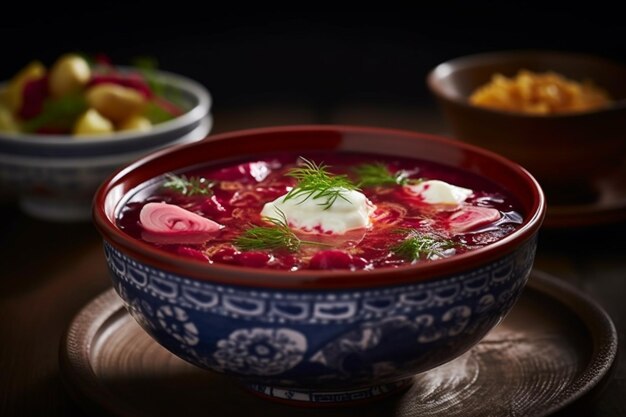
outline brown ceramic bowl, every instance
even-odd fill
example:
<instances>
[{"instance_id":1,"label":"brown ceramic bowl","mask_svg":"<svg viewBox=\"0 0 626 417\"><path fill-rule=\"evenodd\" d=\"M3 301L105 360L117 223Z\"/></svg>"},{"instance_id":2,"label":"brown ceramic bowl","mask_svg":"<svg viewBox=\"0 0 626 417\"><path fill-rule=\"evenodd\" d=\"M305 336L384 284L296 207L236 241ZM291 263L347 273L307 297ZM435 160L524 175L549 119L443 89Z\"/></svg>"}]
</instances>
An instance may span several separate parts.
<instances>
[{"instance_id":1,"label":"brown ceramic bowl","mask_svg":"<svg viewBox=\"0 0 626 417\"><path fill-rule=\"evenodd\" d=\"M442 63L433 69L427 76L427 85L437 99L450 126L453 135L458 139L492 150L521 164L535 176L545 189L550 203L572 196L572 191L588 190L594 181L615 171L626 158L626 67L615 62L599 57L569 52L520 50L485 53L461 57ZM607 91L615 101L612 106L592 111L544 116L482 108L469 104L469 97L476 88L490 81L492 75L497 72L511 78L521 69L538 72L553 71L571 79L579 81L590 80Z\"/></svg>"}]
</instances>

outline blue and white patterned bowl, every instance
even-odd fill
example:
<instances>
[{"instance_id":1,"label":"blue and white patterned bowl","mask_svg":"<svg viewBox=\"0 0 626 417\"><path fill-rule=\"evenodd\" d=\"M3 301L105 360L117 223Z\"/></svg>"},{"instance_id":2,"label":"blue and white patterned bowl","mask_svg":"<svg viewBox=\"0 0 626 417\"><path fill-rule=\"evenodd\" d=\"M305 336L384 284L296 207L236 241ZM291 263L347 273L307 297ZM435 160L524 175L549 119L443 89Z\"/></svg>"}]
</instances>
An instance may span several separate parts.
<instances>
[{"instance_id":1,"label":"blue and white patterned bowl","mask_svg":"<svg viewBox=\"0 0 626 417\"><path fill-rule=\"evenodd\" d=\"M64 135L47 135L0 132L0 186L5 190L17 195L23 210L36 217L49 220L72 221L90 219L92 200L99 185L117 169L147 154L169 146L193 142L204 138L211 131L212 119L210 114L211 96L203 86L187 78L165 72L159 72L155 75L167 86L166 93L174 96L184 107L185 113L169 121L155 125L149 132L120 132L109 135L75 138Z\"/></svg>"},{"instance_id":2,"label":"blue and white patterned bowl","mask_svg":"<svg viewBox=\"0 0 626 417\"><path fill-rule=\"evenodd\" d=\"M104 239L105 254L114 286L134 318L159 343L178 356L198 366L239 378L250 389L269 398L305 405L343 404L383 397L410 385L413 376L456 358L481 340L510 310L523 289L533 264L537 233L545 213L544 195L534 179L522 168L494 154L461 143L414 133L353 127L306 127L259 129L222 135L168 152L162 152L142 160L110 179L97 193L93 218ZM511 190L525 207L525 221L521 229L498 242L472 252L429 263L370 271L273 271L223 265L211 265L165 253L126 235L116 226L115 217L125 198L125 193L159 173L194 164L201 160L254 152L261 142L269 150L291 150L300 141L315 141L315 147L405 155L428 149L438 162L471 160L470 169L480 173L498 172L498 181Z\"/></svg>"}]
</instances>

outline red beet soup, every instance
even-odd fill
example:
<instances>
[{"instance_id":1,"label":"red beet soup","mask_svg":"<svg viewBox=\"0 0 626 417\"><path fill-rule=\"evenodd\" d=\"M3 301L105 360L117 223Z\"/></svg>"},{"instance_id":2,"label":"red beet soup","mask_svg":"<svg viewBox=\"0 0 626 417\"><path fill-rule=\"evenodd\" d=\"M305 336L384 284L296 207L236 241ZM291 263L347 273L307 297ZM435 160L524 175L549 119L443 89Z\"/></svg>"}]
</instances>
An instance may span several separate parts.
<instances>
[{"instance_id":1,"label":"red beet soup","mask_svg":"<svg viewBox=\"0 0 626 417\"><path fill-rule=\"evenodd\" d=\"M521 227L524 214L519 203L505 190L487 179L456 168L424 160L351 152L282 152L192 167L176 173L167 173L144 184L128 198L118 217L118 225L126 233L166 251L205 262L282 270L331 269L372 270L425 262L432 262L467 252L496 242Z\"/></svg>"}]
</instances>

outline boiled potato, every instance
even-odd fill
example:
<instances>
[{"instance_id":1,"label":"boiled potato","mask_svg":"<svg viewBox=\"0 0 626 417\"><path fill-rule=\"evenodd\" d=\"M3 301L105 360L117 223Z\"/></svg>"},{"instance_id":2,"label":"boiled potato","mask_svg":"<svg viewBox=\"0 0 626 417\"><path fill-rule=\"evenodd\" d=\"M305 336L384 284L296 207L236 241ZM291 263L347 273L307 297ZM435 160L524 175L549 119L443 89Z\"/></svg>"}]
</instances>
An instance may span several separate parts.
<instances>
[{"instance_id":1,"label":"boiled potato","mask_svg":"<svg viewBox=\"0 0 626 417\"><path fill-rule=\"evenodd\" d=\"M62 56L55 62L50 71L49 78L49 86L50 94L54 97L60 97L79 90L87 84L91 76L91 71L89 65L85 59L77 55L72 54L68 54Z\"/></svg>"},{"instance_id":2,"label":"boiled potato","mask_svg":"<svg viewBox=\"0 0 626 417\"><path fill-rule=\"evenodd\" d=\"M6 108L8 108L10 99L9 98L9 93L8 88L4 87L6 88L0 88L0 106L2 106Z\"/></svg>"},{"instance_id":3,"label":"boiled potato","mask_svg":"<svg viewBox=\"0 0 626 417\"><path fill-rule=\"evenodd\" d=\"M132 116L138 114L143 110L146 100L144 96L136 90L131 88L109 83L95 85L87 91L86 96L88 104L95 109L105 117L117 123L120 123Z\"/></svg>"},{"instance_id":4,"label":"boiled potato","mask_svg":"<svg viewBox=\"0 0 626 417\"><path fill-rule=\"evenodd\" d=\"M119 131L150 131L152 124L147 118L140 115L133 115L122 122L117 126Z\"/></svg>"},{"instance_id":5,"label":"boiled potato","mask_svg":"<svg viewBox=\"0 0 626 417\"><path fill-rule=\"evenodd\" d=\"M79 117L74 126L73 131L75 135L82 135L105 134L110 133L114 131L114 127L112 122L104 117L95 109L89 109Z\"/></svg>"},{"instance_id":6,"label":"boiled potato","mask_svg":"<svg viewBox=\"0 0 626 417\"><path fill-rule=\"evenodd\" d=\"M0 131L7 132L16 132L19 130L19 126L14 118L12 113L9 108L5 107L4 105L0 104Z\"/></svg>"},{"instance_id":7,"label":"boiled potato","mask_svg":"<svg viewBox=\"0 0 626 417\"><path fill-rule=\"evenodd\" d=\"M21 109L23 101L23 91L25 84L29 81L38 79L44 76L46 72L46 70L42 63L38 61L33 61L14 76L8 84L6 95L6 101L9 108L12 112L16 113Z\"/></svg>"}]
</instances>

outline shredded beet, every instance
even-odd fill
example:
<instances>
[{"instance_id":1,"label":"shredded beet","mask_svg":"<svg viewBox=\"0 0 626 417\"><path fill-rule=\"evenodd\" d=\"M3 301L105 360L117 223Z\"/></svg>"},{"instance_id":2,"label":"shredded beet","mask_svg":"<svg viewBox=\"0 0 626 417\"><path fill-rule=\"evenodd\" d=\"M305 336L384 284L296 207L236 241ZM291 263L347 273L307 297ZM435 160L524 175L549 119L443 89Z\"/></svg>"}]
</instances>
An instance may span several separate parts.
<instances>
[{"instance_id":1,"label":"shredded beet","mask_svg":"<svg viewBox=\"0 0 626 417\"><path fill-rule=\"evenodd\" d=\"M336 269L361 269L368 263L363 258L355 257L345 252L338 250L323 250L316 253L311 259L309 265L311 269L323 270Z\"/></svg>"},{"instance_id":2,"label":"shredded beet","mask_svg":"<svg viewBox=\"0 0 626 417\"><path fill-rule=\"evenodd\" d=\"M186 246L179 246L176 250L177 253L183 256L202 261L208 261L209 258L202 251Z\"/></svg>"},{"instance_id":3,"label":"shredded beet","mask_svg":"<svg viewBox=\"0 0 626 417\"><path fill-rule=\"evenodd\" d=\"M257 268L266 266L269 261L271 257L267 252L259 251L252 251L248 252L243 252L238 254L235 258L238 263L243 266L251 267L255 267Z\"/></svg>"}]
</instances>

